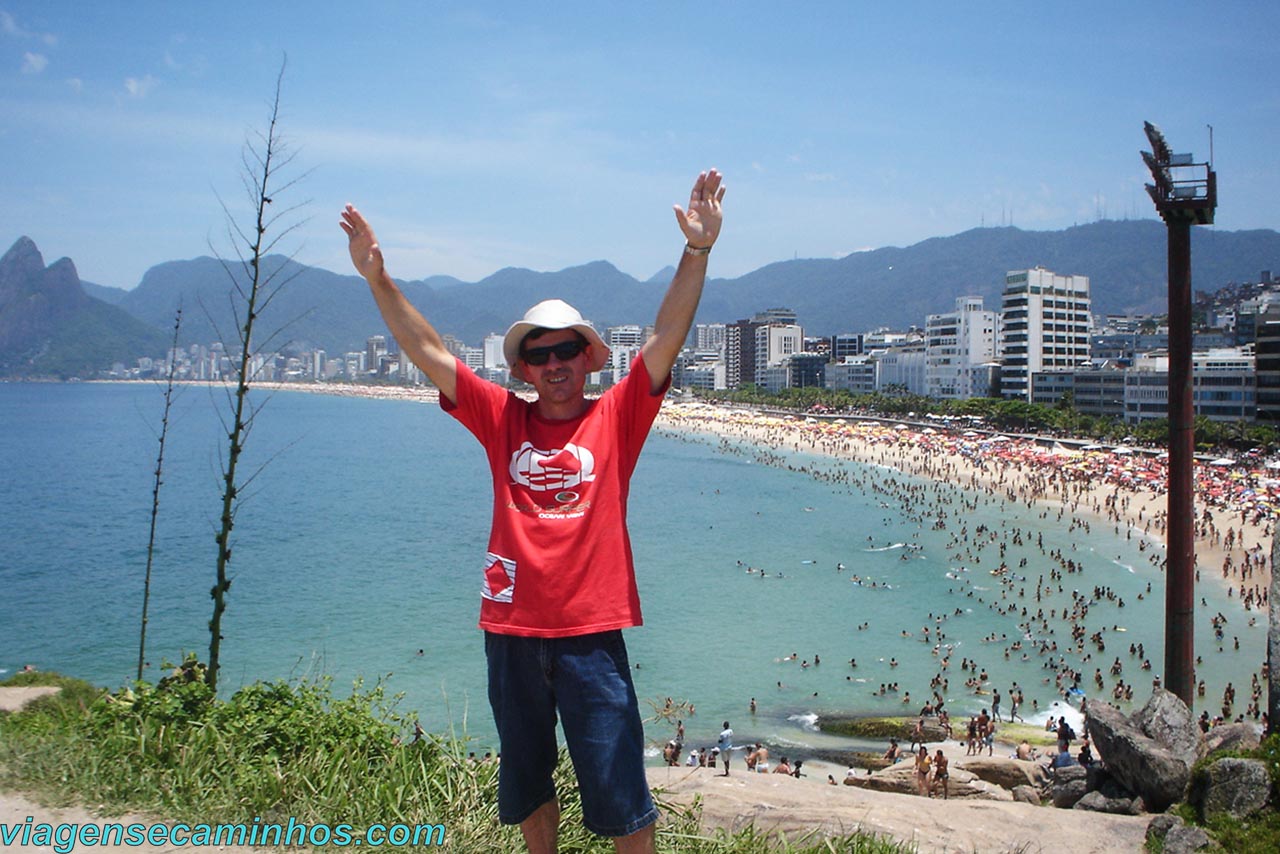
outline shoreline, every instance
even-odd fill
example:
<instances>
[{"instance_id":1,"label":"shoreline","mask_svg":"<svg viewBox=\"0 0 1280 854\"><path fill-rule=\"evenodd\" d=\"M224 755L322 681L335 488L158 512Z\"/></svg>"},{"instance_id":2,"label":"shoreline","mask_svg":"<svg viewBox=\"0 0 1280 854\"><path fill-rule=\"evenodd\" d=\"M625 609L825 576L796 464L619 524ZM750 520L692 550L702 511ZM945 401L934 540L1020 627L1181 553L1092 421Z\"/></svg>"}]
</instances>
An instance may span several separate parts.
<instances>
[{"instance_id":1,"label":"shoreline","mask_svg":"<svg viewBox=\"0 0 1280 854\"><path fill-rule=\"evenodd\" d=\"M1127 531L1152 540L1164 550L1167 501L1162 481L1150 477L1149 459L1101 452L1048 452L1025 440L982 441L927 427L931 432L897 428L885 422L815 421L781 418L750 410L701 404L667 403L660 412L654 427L744 442L772 451L810 454L847 462L889 467L907 475L982 491L992 497L1061 509L1082 520L1111 526L1118 534ZM1264 607L1270 579L1269 550L1275 517L1228 505L1208 506L1203 495L1207 467L1197 464L1195 554L1199 580L1211 577L1234 592L1252 590L1256 609ZM1096 471L1128 465L1112 479L1096 478ZM1090 468L1070 469L1088 456L1094 459ZM1276 481L1277 499L1280 503L1280 481ZM1221 569L1230 560L1228 574Z\"/></svg>"}]
</instances>

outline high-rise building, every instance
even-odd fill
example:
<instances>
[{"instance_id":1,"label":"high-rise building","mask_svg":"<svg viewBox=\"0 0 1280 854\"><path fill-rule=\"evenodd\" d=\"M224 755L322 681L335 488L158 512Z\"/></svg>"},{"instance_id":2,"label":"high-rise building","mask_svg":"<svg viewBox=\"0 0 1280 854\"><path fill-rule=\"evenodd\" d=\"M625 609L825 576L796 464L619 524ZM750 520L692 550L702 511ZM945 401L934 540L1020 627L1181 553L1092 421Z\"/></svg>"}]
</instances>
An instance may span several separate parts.
<instances>
[{"instance_id":1,"label":"high-rise building","mask_svg":"<svg viewBox=\"0 0 1280 854\"><path fill-rule=\"evenodd\" d=\"M1001 312L1002 348L1001 395L1006 398L1030 400L1032 371L1071 371L1089 359L1090 297L1088 277L1080 275L1062 276L1038 267L1030 270L1011 271L1007 274Z\"/></svg>"},{"instance_id":2,"label":"high-rise building","mask_svg":"<svg viewBox=\"0 0 1280 854\"><path fill-rule=\"evenodd\" d=\"M725 358L726 368L726 384L728 389L739 389L756 383L755 369L756 329L761 325L751 320L743 319L726 326Z\"/></svg>"},{"instance_id":3,"label":"high-rise building","mask_svg":"<svg viewBox=\"0 0 1280 854\"><path fill-rule=\"evenodd\" d=\"M767 369L779 366L792 355L803 351L803 330L800 326L792 324L771 323L756 328L755 371L757 378Z\"/></svg>"},{"instance_id":4,"label":"high-rise building","mask_svg":"<svg viewBox=\"0 0 1280 854\"><path fill-rule=\"evenodd\" d=\"M723 355L725 346L726 334L726 325L721 323L699 324L695 325L694 349L701 352L718 352Z\"/></svg>"},{"instance_id":5,"label":"high-rise building","mask_svg":"<svg viewBox=\"0 0 1280 854\"><path fill-rule=\"evenodd\" d=\"M608 326L603 337L610 350L610 359L609 364L613 371L613 382L619 381L629 373L631 364L645 341L645 330L639 325Z\"/></svg>"},{"instance_id":6,"label":"high-rise building","mask_svg":"<svg viewBox=\"0 0 1280 854\"><path fill-rule=\"evenodd\" d=\"M366 342L364 369L376 371L380 368L382 358L388 354L387 342L384 335L375 335L368 338Z\"/></svg>"},{"instance_id":7,"label":"high-rise building","mask_svg":"<svg viewBox=\"0 0 1280 854\"><path fill-rule=\"evenodd\" d=\"M986 381L990 372L981 368L997 358L998 348L999 315L994 311L984 310L982 296L966 296L957 298L955 311L945 314L929 315L926 320L926 396L942 399L966 399L991 393Z\"/></svg>"},{"instance_id":8,"label":"high-rise building","mask_svg":"<svg viewBox=\"0 0 1280 854\"><path fill-rule=\"evenodd\" d=\"M1280 306L1276 306L1257 319L1255 348L1257 395L1257 416L1259 421L1280 422ZM1270 271L1264 271L1264 276L1270 277Z\"/></svg>"},{"instance_id":9,"label":"high-rise building","mask_svg":"<svg viewBox=\"0 0 1280 854\"><path fill-rule=\"evenodd\" d=\"M483 345L483 367L493 369L507 367L504 351L504 336L496 333L491 333L484 338Z\"/></svg>"}]
</instances>

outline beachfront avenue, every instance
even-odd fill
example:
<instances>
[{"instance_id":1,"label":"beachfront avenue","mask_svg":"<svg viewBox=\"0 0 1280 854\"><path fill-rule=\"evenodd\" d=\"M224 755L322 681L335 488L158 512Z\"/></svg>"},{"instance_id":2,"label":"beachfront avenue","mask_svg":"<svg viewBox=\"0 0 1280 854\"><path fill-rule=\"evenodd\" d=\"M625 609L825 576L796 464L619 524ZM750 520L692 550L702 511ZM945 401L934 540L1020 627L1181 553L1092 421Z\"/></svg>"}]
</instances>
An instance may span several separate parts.
<instances>
[{"instance_id":1,"label":"beachfront avenue","mask_svg":"<svg viewBox=\"0 0 1280 854\"><path fill-rule=\"evenodd\" d=\"M287 824L263 823L259 817L250 822L218 824L146 823L37 823L31 815L21 824L0 824L0 843L8 850L30 846L50 847L57 854L70 854L78 848L151 846L197 847L234 845L245 846L361 846L375 848L385 845L404 846L444 845L447 830L443 824L371 824L361 834L350 824L307 824L290 817Z\"/></svg>"}]
</instances>

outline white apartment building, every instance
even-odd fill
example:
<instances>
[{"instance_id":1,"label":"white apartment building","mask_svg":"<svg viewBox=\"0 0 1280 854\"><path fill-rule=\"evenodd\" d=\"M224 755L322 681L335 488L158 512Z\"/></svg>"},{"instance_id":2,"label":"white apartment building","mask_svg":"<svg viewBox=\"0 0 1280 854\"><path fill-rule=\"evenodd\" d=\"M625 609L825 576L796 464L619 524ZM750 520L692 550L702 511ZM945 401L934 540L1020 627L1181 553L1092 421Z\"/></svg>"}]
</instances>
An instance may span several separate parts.
<instances>
[{"instance_id":1,"label":"white apartment building","mask_svg":"<svg viewBox=\"0 0 1280 854\"><path fill-rule=\"evenodd\" d=\"M772 324L756 328L755 367L757 382L767 369L780 366L787 357L803 351L804 332L801 326L792 324Z\"/></svg>"},{"instance_id":2,"label":"white apartment building","mask_svg":"<svg viewBox=\"0 0 1280 854\"><path fill-rule=\"evenodd\" d=\"M876 371L875 387L877 391L889 393L902 390L910 394L921 395L925 394L926 354L923 344L912 344L880 351L873 354Z\"/></svg>"},{"instance_id":3,"label":"white apartment building","mask_svg":"<svg viewBox=\"0 0 1280 854\"><path fill-rule=\"evenodd\" d=\"M926 396L942 399L966 399L989 394L989 371L982 367L996 359L998 353L999 317L997 312L984 310L982 296L965 296L956 299L956 311L945 314L929 315L926 320L925 358L926 363L925 390Z\"/></svg>"},{"instance_id":4,"label":"white apartment building","mask_svg":"<svg viewBox=\"0 0 1280 854\"><path fill-rule=\"evenodd\" d=\"M877 367L875 358L867 355L846 356L842 361L828 365L825 374L825 387L832 390L845 390L855 394L870 394L876 390L876 379Z\"/></svg>"},{"instance_id":5,"label":"white apartment building","mask_svg":"<svg viewBox=\"0 0 1280 854\"><path fill-rule=\"evenodd\" d=\"M619 381L629 373L631 364L646 339L644 328L638 325L607 326L603 338L611 351L609 365L612 369L615 383Z\"/></svg>"},{"instance_id":6,"label":"white apartment building","mask_svg":"<svg viewBox=\"0 0 1280 854\"><path fill-rule=\"evenodd\" d=\"M1089 335L1091 304L1088 277L1079 275L1061 276L1038 266L1033 269L1008 272L1002 299L1002 343L1003 367L1001 377L1002 394L1005 398L1030 400L1032 371L1072 371L1089 358Z\"/></svg>"},{"instance_id":7,"label":"white apartment building","mask_svg":"<svg viewBox=\"0 0 1280 854\"><path fill-rule=\"evenodd\" d=\"M488 369L507 368L503 345L505 336L495 333L491 333L484 338L482 346L483 352L483 367Z\"/></svg>"}]
</instances>

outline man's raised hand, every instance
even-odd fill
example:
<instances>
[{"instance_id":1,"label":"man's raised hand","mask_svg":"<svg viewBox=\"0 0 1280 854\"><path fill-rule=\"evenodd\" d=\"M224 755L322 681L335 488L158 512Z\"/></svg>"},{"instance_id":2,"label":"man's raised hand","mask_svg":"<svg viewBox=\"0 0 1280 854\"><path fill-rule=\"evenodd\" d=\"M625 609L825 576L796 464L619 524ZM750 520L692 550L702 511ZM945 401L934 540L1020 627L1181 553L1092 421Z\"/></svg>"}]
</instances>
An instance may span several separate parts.
<instances>
[{"instance_id":1,"label":"man's raised hand","mask_svg":"<svg viewBox=\"0 0 1280 854\"><path fill-rule=\"evenodd\" d=\"M380 274L383 269L383 257L377 239L368 223L352 204L347 204L341 214L342 220L340 224L348 236L350 257L357 271L367 280Z\"/></svg>"},{"instance_id":2,"label":"man's raised hand","mask_svg":"<svg viewBox=\"0 0 1280 854\"><path fill-rule=\"evenodd\" d=\"M692 189L687 211L677 205L673 206L680 227L689 245L695 248L710 248L717 239L722 223L721 201L725 193L721 174L714 168L706 172L700 173Z\"/></svg>"}]
</instances>

